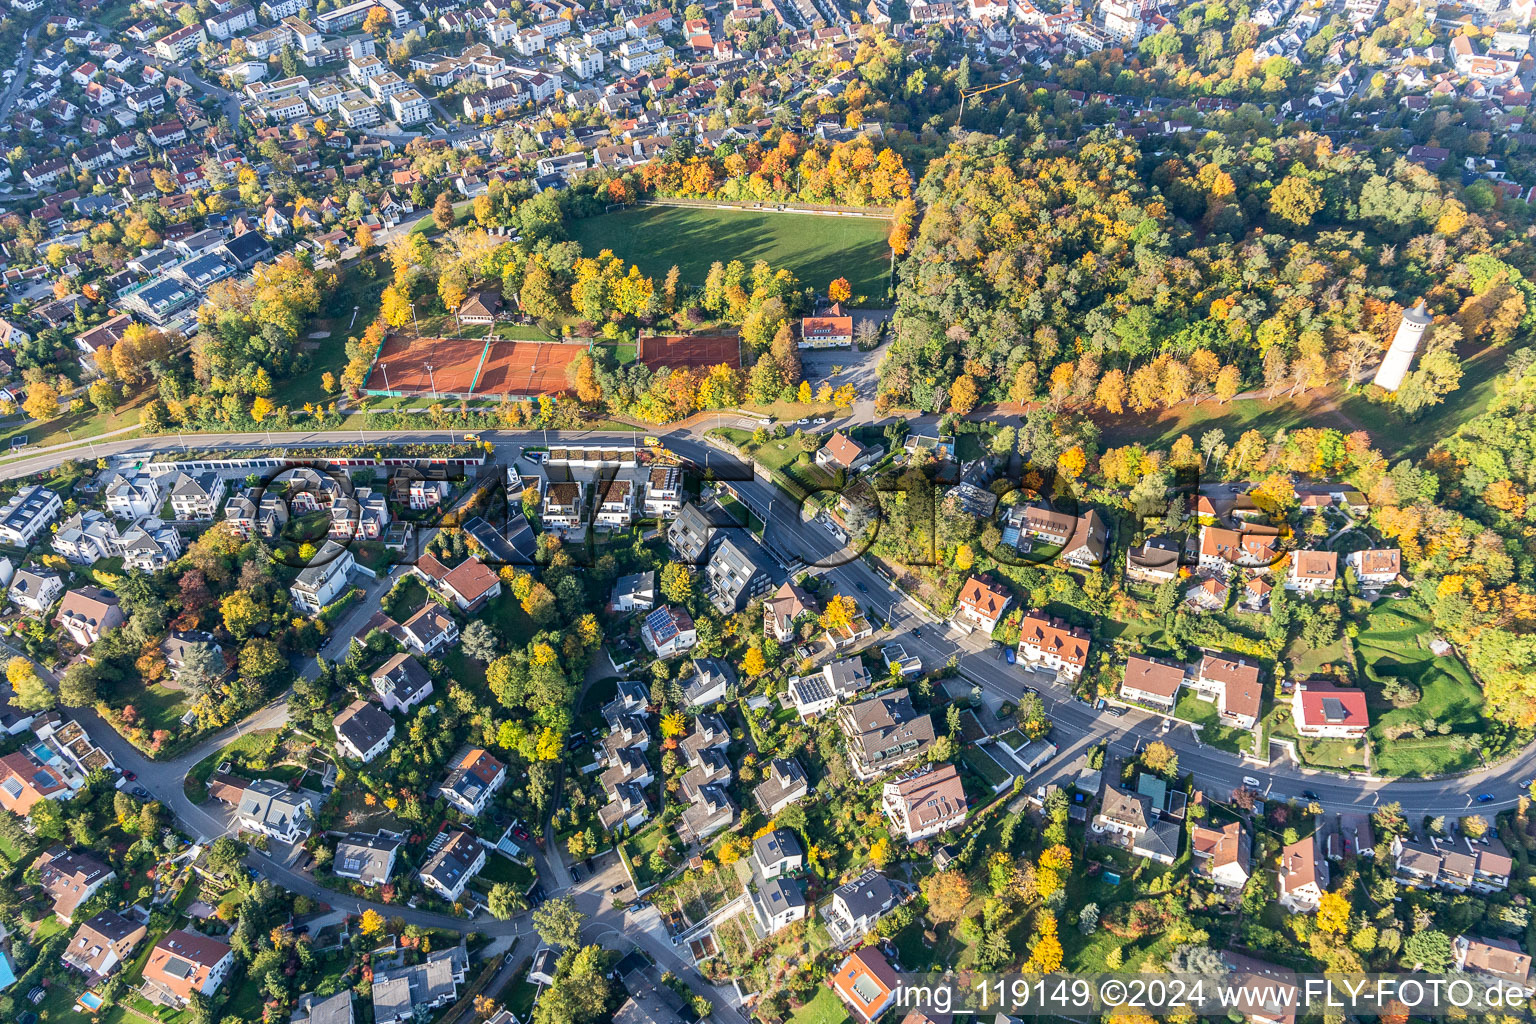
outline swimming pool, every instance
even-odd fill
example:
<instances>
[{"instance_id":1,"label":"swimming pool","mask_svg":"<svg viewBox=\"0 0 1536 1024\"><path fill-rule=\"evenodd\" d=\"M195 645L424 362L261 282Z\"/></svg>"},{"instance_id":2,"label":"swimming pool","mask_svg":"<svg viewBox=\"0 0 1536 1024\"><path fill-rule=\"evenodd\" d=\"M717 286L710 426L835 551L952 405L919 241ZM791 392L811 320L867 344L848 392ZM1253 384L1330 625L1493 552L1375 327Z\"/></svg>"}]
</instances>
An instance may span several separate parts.
<instances>
[{"instance_id":1,"label":"swimming pool","mask_svg":"<svg viewBox=\"0 0 1536 1024\"><path fill-rule=\"evenodd\" d=\"M1104 872L1102 876L1104 881L1109 885L1116 886L1120 883L1121 879L1119 874L1114 872Z\"/></svg>"},{"instance_id":2,"label":"swimming pool","mask_svg":"<svg viewBox=\"0 0 1536 1024\"><path fill-rule=\"evenodd\" d=\"M103 1005L103 1000L101 996L92 992L85 992L80 995L76 1001L78 1006L84 1007L87 1011L94 1012L98 1011Z\"/></svg>"}]
</instances>

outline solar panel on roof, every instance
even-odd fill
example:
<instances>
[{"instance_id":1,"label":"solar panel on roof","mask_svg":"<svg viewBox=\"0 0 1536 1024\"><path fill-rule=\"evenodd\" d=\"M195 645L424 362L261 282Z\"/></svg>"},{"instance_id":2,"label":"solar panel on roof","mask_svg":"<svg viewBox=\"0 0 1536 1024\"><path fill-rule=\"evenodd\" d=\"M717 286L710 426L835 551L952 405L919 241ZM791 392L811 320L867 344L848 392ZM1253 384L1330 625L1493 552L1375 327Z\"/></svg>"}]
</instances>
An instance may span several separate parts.
<instances>
[{"instance_id":1,"label":"solar panel on roof","mask_svg":"<svg viewBox=\"0 0 1536 1024\"><path fill-rule=\"evenodd\" d=\"M1340 699L1332 697L1324 697L1322 703L1324 718L1330 721L1345 721L1348 717L1348 713Z\"/></svg>"}]
</instances>

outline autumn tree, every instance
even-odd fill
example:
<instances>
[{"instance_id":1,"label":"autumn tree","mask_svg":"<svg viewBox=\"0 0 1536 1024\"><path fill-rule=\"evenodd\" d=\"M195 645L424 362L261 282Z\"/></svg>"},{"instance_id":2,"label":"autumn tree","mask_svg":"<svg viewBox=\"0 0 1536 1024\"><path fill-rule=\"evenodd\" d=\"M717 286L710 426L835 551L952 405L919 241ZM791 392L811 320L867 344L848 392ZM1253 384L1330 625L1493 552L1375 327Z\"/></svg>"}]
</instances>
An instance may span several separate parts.
<instances>
[{"instance_id":1,"label":"autumn tree","mask_svg":"<svg viewBox=\"0 0 1536 1024\"><path fill-rule=\"evenodd\" d=\"M1350 902L1344 895L1334 892L1324 892L1320 898L1316 918L1317 927L1325 933L1342 934L1348 930L1351 910Z\"/></svg>"},{"instance_id":2,"label":"autumn tree","mask_svg":"<svg viewBox=\"0 0 1536 1024\"><path fill-rule=\"evenodd\" d=\"M359 224L355 234L354 241L361 254L367 254L374 247L374 234L368 224ZM374 8L374 11L379 11L383 8Z\"/></svg>"},{"instance_id":3,"label":"autumn tree","mask_svg":"<svg viewBox=\"0 0 1536 1024\"><path fill-rule=\"evenodd\" d=\"M44 421L52 419L58 415L60 410L59 393L55 387L46 381L38 381L27 386L25 399L22 403L22 409L35 420Z\"/></svg>"},{"instance_id":4,"label":"autumn tree","mask_svg":"<svg viewBox=\"0 0 1536 1024\"><path fill-rule=\"evenodd\" d=\"M434 225L441 231L445 231L452 227L454 220L453 203L449 194L446 190L439 193L434 203L432 213ZM380 12L383 8L373 8Z\"/></svg>"},{"instance_id":5,"label":"autumn tree","mask_svg":"<svg viewBox=\"0 0 1536 1024\"><path fill-rule=\"evenodd\" d=\"M959 920L971 898L970 882L963 872L953 868L926 876L920 883L920 889L928 905L928 917L936 923L954 922Z\"/></svg>"},{"instance_id":6,"label":"autumn tree","mask_svg":"<svg viewBox=\"0 0 1536 1024\"><path fill-rule=\"evenodd\" d=\"M961 415L967 415L974 409L979 398L977 386L973 377L968 374L961 374L951 386L949 394L951 407L953 411Z\"/></svg>"},{"instance_id":7,"label":"autumn tree","mask_svg":"<svg viewBox=\"0 0 1536 1024\"><path fill-rule=\"evenodd\" d=\"M828 298L835 303L849 302L852 296L850 282L844 277L838 277L830 282L828 289Z\"/></svg>"}]
</instances>

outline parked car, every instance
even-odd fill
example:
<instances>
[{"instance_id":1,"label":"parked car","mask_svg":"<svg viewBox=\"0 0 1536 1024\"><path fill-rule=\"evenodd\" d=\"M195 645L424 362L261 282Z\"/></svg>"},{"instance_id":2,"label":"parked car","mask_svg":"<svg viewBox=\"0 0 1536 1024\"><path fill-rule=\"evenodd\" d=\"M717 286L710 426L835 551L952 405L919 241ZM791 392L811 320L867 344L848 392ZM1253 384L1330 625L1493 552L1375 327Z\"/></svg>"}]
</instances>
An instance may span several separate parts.
<instances>
[{"instance_id":1,"label":"parked car","mask_svg":"<svg viewBox=\"0 0 1536 1024\"><path fill-rule=\"evenodd\" d=\"M623 883L612 886L608 891L610 895L616 895L624 890L626 886Z\"/></svg>"},{"instance_id":2,"label":"parked car","mask_svg":"<svg viewBox=\"0 0 1536 1024\"><path fill-rule=\"evenodd\" d=\"M813 425L822 425L828 422L826 417L820 417L813 420Z\"/></svg>"},{"instance_id":3,"label":"parked car","mask_svg":"<svg viewBox=\"0 0 1536 1024\"><path fill-rule=\"evenodd\" d=\"M1489 793L1478 794L1476 799L1479 804L1491 802L1495 799L1494 795Z\"/></svg>"},{"instance_id":4,"label":"parked car","mask_svg":"<svg viewBox=\"0 0 1536 1024\"><path fill-rule=\"evenodd\" d=\"M1005 657L1008 664L1012 665L1016 664L1016 653L1014 648L1010 646L1005 648Z\"/></svg>"},{"instance_id":5,"label":"parked car","mask_svg":"<svg viewBox=\"0 0 1536 1024\"><path fill-rule=\"evenodd\" d=\"M1256 778L1249 776L1244 776L1242 779L1244 786L1254 789L1261 789L1263 784Z\"/></svg>"}]
</instances>

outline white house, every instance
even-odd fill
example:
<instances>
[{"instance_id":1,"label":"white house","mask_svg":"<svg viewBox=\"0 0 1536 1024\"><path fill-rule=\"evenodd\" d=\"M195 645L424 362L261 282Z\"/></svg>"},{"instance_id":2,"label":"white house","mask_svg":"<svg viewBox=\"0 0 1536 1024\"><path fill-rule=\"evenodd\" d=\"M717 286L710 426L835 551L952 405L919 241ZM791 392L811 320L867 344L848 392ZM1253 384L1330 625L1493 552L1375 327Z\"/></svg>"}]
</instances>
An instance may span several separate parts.
<instances>
[{"instance_id":1,"label":"white house","mask_svg":"<svg viewBox=\"0 0 1536 1024\"><path fill-rule=\"evenodd\" d=\"M28 615L40 615L46 613L64 592L65 588L62 578L58 574L49 572L37 572L24 568L16 571L8 592L9 599Z\"/></svg>"},{"instance_id":2,"label":"white house","mask_svg":"<svg viewBox=\"0 0 1536 1024\"><path fill-rule=\"evenodd\" d=\"M883 808L894 829L912 842L960 827L968 817L967 801L958 771L951 763L918 771L886 782L882 790Z\"/></svg>"},{"instance_id":3,"label":"white house","mask_svg":"<svg viewBox=\"0 0 1536 1024\"><path fill-rule=\"evenodd\" d=\"M58 516L62 509L62 501L58 494L39 485L24 486L0 511L0 544L18 548L27 548Z\"/></svg>"},{"instance_id":4,"label":"white house","mask_svg":"<svg viewBox=\"0 0 1536 1024\"><path fill-rule=\"evenodd\" d=\"M308 566L301 571L290 588L294 605L300 611L313 616L337 599L348 588L350 575L357 566L352 551L328 539Z\"/></svg>"},{"instance_id":5,"label":"white house","mask_svg":"<svg viewBox=\"0 0 1536 1024\"><path fill-rule=\"evenodd\" d=\"M364 700L355 700L334 719L333 725L339 748L349 757L367 763L387 750L395 735L395 721L390 715Z\"/></svg>"}]
</instances>

